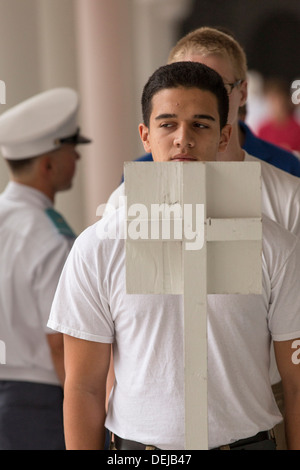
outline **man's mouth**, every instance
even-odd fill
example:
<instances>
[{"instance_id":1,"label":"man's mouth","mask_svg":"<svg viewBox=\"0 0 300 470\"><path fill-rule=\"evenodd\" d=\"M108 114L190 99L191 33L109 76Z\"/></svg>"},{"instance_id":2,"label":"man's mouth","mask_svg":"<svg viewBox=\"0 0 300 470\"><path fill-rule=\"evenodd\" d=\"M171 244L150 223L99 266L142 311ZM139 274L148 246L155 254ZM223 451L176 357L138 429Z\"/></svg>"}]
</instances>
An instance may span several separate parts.
<instances>
[{"instance_id":1,"label":"man's mouth","mask_svg":"<svg viewBox=\"0 0 300 470\"><path fill-rule=\"evenodd\" d=\"M177 161L175 162L186 161L197 161L197 158L191 155L185 154L178 154L171 158L171 161Z\"/></svg>"}]
</instances>

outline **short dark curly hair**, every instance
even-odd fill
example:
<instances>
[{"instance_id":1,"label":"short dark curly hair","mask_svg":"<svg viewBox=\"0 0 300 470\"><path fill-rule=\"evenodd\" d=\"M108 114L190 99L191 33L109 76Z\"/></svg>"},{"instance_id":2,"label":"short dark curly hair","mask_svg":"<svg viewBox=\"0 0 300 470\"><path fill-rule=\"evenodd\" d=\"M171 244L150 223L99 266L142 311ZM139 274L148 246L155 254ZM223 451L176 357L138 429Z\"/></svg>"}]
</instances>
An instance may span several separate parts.
<instances>
[{"instance_id":1,"label":"short dark curly hair","mask_svg":"<svg viewBox=\"0 0 300 470\"><path fill-rule=\"evenodd\" d=\"M177 62L160 67L150 76L143 90L141 102L142 104L142 114L144 124L149 127L153 96L163 89L176 88L180 87L189 88L197 88L210 92L216 96L218 105L218 109L220 117L220 125L221 129L227 124L229 105L228 95L224 86L223 81L220 75L212 69L201 63L185 61L183 62Z\"/></svg>"}]
</instances>

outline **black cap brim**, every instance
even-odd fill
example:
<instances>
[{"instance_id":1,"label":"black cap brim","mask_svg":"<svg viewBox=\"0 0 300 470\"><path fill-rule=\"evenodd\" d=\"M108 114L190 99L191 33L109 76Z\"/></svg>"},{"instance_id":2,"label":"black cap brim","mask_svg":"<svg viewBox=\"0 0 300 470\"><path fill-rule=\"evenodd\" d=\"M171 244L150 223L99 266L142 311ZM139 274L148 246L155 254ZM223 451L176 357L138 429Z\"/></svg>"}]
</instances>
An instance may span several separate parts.
<instances>
[{"instance_id":1,"label":"black cap brim","mask_svg":"<svg viewBox=\"0 0 300 470\"><path fill-rule=\"evenodd\" d=\"M92 142L91 140L85 137L80 134L80 128L78 128L76 132L76 133L71 136L59 139L59 142L63 144L63 143L67 143L75 145L86 144L88 144Z\"/></svg>"},{"instance_id":2,"label":"black cap brim","mask_svg":"<svg viewBox=\"0 0 300 470\"><path fill-rule=\"evenodd\" d=\"M92 142L92 140L81 135L79 135L76 140L76 144L88 144Z\"/></svg>"}]
</instances>

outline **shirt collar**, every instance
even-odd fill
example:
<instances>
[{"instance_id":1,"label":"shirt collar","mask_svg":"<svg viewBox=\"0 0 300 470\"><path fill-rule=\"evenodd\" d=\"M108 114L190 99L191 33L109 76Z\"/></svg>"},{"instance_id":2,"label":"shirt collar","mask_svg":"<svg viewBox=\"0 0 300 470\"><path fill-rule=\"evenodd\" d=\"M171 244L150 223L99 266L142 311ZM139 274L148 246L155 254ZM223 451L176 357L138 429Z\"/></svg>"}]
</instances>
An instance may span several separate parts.
<instances>
[{"instance_id":1,"label":"shirt collar","mask_svg":"<svg viewBox=\"0 0 300 470\"><path fill-rule=\"evenodd\" d=\"M3 194L9 199L15 201L29 203L43 210L53 206L51 199L47 197L44 193L32 187L12 181L10 181L7 186Z\"/></svg>"}]
</instances>

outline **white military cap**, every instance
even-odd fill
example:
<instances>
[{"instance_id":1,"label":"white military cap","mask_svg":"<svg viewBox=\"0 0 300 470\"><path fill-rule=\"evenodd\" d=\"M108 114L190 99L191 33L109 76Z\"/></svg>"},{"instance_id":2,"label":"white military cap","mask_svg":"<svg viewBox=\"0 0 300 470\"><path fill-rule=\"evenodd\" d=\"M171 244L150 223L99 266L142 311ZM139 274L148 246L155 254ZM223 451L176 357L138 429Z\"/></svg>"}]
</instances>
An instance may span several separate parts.
<instances>
[{"instance_id":1,"label":"white military cap","mask_svg":"<svg viewBox=\"0 0 300 470\"><path fill-rule=\"evenodd\" d=\"M67 142L75 144L88 143L92 141L80 135L79 129L77 126L77 114L79 103L78 94L73 90L69 88L57 88L39 94L17 105L3 113L0 117L0 147L3 157L9 160L18 160L37 156L59 148L63 142Z\"/></svg>"}]
</instances>

